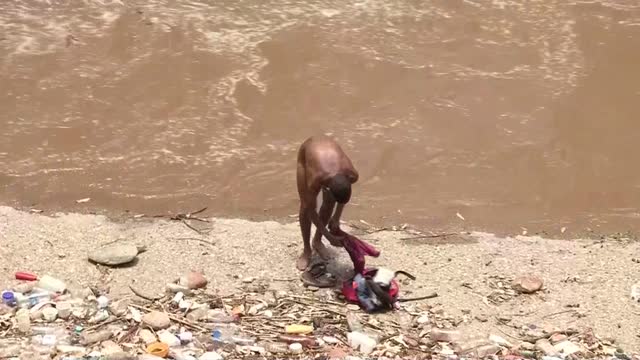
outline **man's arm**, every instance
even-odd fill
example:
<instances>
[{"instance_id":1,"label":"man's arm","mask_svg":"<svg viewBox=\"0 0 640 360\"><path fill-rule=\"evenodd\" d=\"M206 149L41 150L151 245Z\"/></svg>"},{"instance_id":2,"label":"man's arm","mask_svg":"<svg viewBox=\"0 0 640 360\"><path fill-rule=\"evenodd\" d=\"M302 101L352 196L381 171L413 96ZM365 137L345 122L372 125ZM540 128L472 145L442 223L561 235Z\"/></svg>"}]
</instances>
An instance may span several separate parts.
<instances>
[{"instance_id":1,"label":"man's arm","mask_svg":"<svg viewBox=\"0 0 640 360\"><path fill-rule=\"evenodd\" d=\"M342 246L342 241L341 237L331 234L324 223L322 221L316 209L317 207L317 203L316 199L321 187L318 185L312 187L312 189L319 189L316 191L311 191L311 195L306 196L305 206L307 210L307 214L312 222L316 228L320 230L322 234L332 245L337 246ZM317 196L313 196L314 192Z\"/></svg>"}]
</instances>

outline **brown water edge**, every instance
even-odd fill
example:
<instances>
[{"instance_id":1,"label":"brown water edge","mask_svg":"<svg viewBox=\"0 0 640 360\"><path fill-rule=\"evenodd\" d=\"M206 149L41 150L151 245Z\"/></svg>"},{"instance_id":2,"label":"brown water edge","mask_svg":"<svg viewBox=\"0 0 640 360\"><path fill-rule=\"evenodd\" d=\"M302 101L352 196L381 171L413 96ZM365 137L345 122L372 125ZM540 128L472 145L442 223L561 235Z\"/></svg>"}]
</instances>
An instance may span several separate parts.
<instances>
[{"instance_id":1,"label":"brown water edge","mask_svg":"<svg viewBox=\"0 0 640 360\"><path fill-rule=\"evenodd\" d=\"M181 2L146 8L114 8L115 21L95 31L69 23L69 32L62 31L35 41L59 43L50 52L37 47L16 53L13 40L25 34L9 31L1 42L0 101L0 204L21 207L35 206L50 211L98 211L117 217L124 212L152 214L186 212L209 206L211 216L285 220L297 211L295 184L295 150L309 134L330 133L338 137L362 175L345 217L383 225L409 224L416 228L438 232L457 230L482 230L501 234L534 233L571 237L590 233L637 232L640 228L640 170L634 166L636 140L640 137L637 106L640 95L640 18L637 6L617 7L604 2L583 3L549 2L520 9L515 2L505 8L457 2L433 2L408 8L396 4L384 15L334 6L344 13L317 20L309 9L274 15L248 1L211 24L195 22ZM101 12L99 8L52 9L55 14L80 22ZM35 27L22 13L37 14L38 1L2 19ZM239 20L248 13L256 24L268 22L265 33L253 34ZM226 48L247 40L250 52ZM75 199L91 197L89 204L75 204ZM295 19L295 25L281 25Z\"/></svg>"}]
</instances>

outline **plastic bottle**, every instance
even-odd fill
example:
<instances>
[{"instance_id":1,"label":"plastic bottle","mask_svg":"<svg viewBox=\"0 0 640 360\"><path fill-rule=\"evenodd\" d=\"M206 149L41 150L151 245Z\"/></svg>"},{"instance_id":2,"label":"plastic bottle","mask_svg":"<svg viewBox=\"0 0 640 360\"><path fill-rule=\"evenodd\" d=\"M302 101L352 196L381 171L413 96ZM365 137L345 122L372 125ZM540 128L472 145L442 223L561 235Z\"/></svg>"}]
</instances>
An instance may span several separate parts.
<instances>
[{"instance_id":1,"label":"plastic bottle","mask_svg":"<svg viewBox=\"0 0 640 360\"><path fill-rule=\"evenodd\" d=\"M2 293L2 299L3 303L9 306L13 306L12 307L16 305L16 299L14 293L10 291L6 291Z\"/></svg>"},{"instance_id":2,"label":"plastic bottle","mask_svg":"<svg viewBox=\"0 0 640 360\"><path fill-rule=\"evenodd\" d=\"M245 336L238 334L236 327L220 327L213 330L212 335L214 342L231 343L239 345L249 346L255 344L255 339Z\"/></svg>"},{"instance_id":3,"label":"plastic bottle","mask_svg":"<svg viewBox=\"0 0 640 360\"><path fill-rule=\"evenodd\" d=\"M16 312L16 313L15 317L17 322L18 330L23 333L29 333L31 330L30 315L28 310L26 309L21 309Z\"/></svg>"},{"instance_id":4,"label":"plastic bottle","mask_svg":"<svg viewBox=\"0 0 640 360\"><path fill-rule=\"evenodd\" d=\"M22 308L30 308L41 302L45 302L51 299L49 294L45 292L41 292L39 293L35 293L28 296L22 295L24 294L15 293L17 305Z\"/></svg>"},{"instance_id":5,"label":"plastic bottle","mask_svg":"<svg viewBox=\"0 0 640 360\"><path fill-rule=\"evenodd\" d=\"M44 275L38 280L37 287L50 292L59 293L63 293L66 288L66 284L62 281L58 279L52 277L48 275Z\"/></svg>"}]
</instances>

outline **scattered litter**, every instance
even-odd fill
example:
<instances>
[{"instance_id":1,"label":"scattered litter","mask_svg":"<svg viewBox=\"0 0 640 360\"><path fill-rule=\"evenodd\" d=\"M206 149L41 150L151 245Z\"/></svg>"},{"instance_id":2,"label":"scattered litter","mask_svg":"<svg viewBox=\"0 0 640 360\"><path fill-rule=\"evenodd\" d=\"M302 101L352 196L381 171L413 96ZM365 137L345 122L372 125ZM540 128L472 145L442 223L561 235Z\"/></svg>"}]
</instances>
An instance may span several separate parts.
<instances>
[{"instance_id":1,"label":"scattered litter","mask_svg":"<svg viewBox=\"0 0 640 360\"><path fill-rule=\"evenodd\" d=\"M462 220L465 221L465 219L463 215L462 216L459 212L455 214L457 215L456 216Z\"/></svg>"},{"instance_id":2,"label":"scattered litter","mask_svg":"<svg viewBox=\"0 0 640 360\"><path fill-rule=\"evenodd\" d=\"M86 203L90 201L92 199L90 198L82 198L84 199L80 199L76 200L76 203Z\"/></svg>"}]
</instances>

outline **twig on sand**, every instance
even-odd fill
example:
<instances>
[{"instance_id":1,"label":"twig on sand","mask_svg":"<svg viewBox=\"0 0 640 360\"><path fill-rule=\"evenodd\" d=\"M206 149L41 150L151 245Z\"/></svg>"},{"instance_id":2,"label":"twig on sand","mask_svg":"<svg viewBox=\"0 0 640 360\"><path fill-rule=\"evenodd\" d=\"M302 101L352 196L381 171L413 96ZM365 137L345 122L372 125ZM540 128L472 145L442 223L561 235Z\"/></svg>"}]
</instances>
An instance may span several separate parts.
<instances>
[{"instance_id":1,"label":"twig on sand","mask_svg":"<svg viewBox=\"0 0 640 360\"><path fill-rule=\"evenodd\" d=\"M505 335L514 339L521 341L525 340L524 339L514 335L510 334L503 330L499 327L497 327L498 331L499 331Z\"/></svg>"},{"instance_id":2,"label":"twig on sand","mask_svg":"<svg viewBox=\"0 0 640 360\"><path fill-rule=\"evenodd\" d=\"M184 240L191 241L189 240L197 241L213 246L217 245L214 242L203 239L191 237L173 237L175 238L171 238L171 240Z\"/></svg>"},{"instance_id":3,"label":"twig on sand","mask_svg":"<svg viewBox=\"0 0 640 360\"><path fill-rule=\"evenodd\" d=\"M97 329L105 325L113 323L118 321L121 320L119 317L114 317L116 318L108 319L100 323L89 327L83 330L86 331L92 331Z\"/></svg>"},{"instance_id":4,"label":"twig on sand","mask_svg":"<svg viewBox=\"0 0 640 360\"><path fill-rule=\"evenodd\" d=\"M211 233L212 228L206 229L198 229L189 224L185 219L181 219L180 221L186 226L192 230L196 232L201 235L208 234L210 231ZM206 220L201 220L204 221Z\"/></svg>"},{"instance_id":5,"label":"twig on sand","mask_svg":"<svg viewBox=\"0 0 640 360\"><path fill-rule=\"evenodd\" d=\"M397 300L401 302L417 301L429 299L433 298L438 297L438 294L434 292L433 293L426 295L417 297L407 298L401 298Z\"/></svg>"},{"instance_id":6,"label":"twig on sand","mask_svg":"<svg viewBox=\"0 0 640 360\"><path fill-rule=\"evenodd\" d=\"M203 332L208 332L209 330L201 326L192 323L188 321L175 316L165 312L169 318L171 320L181 324ZM153 310L149 308L142 306L134 304L129 305L140 310L143 310L147 312L152 312Z\"/></svg>"},{"instance_id":7,"label":"twig on sand","mask_svg":"<svg viewBox=\"0 0 640 360\"><path fill-rule=\"evenodd\" d=\"M542 319L546 319L552 317L562 314L572 312L576 312L576 310L574 309L567 309L569 310L565 310L548 314L542 317Z\"/></svg>"},{"instance_id":8,"label":"twig on sand","mask_svg":"<svg viewBox=\"0 0 640 360\"><path fill-rule=\"evenodd\" d=\"M443 234L423 235L411 237L401 238L401 240L416 240L421 239L438 238L451 236L456 235L458 235L458 233L443 233Z\"/></svg>"}]
</instances>

